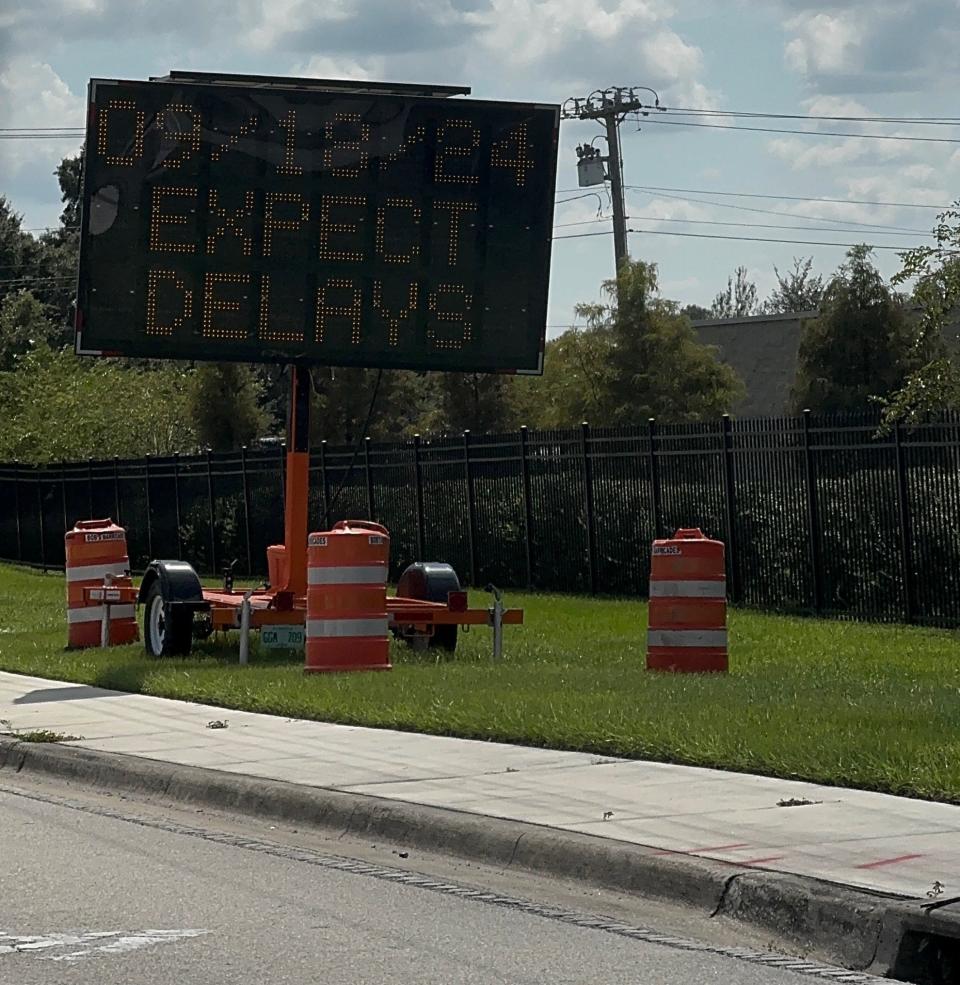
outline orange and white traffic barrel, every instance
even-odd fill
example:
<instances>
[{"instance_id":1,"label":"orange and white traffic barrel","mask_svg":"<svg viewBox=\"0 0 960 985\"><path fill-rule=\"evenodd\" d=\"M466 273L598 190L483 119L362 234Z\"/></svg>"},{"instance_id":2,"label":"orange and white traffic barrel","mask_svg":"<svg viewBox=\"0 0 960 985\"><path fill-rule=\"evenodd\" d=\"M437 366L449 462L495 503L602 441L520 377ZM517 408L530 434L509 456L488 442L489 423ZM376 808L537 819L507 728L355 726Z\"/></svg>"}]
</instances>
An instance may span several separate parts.
<instances>
[{"instance_id":1,"label":"orange and white traffic barrel","mask_svg":"<svg viewBox=\"0 0 960 985\"><path fill-rule=\"evenodd\" d=\"M101 646L101 625L104 615L104 605L90 599L83 590L103 586L108 582L115 588L132 589L125 531L110 519L78 521L65 535L65 553L68 647L73 648ZM112 604L109 609L109 641L112 646L134 642L139 638L134 604Z\"/></svg>"},{"instance_id":2,"label":"orange and white traffic barrel","mask_svg":"<svg viewBox=\"0 0 960 985\"><path fill-rule=\"evenodd\" d=\"M647 656L647 669L681 672L725 672L728 668L728 645L726 623L726 584L724 543L707 538L699 529L678 529L673 538L654 541L652 548Z\"/></svg>"},{"instance_id":3,"label":"orange and white traffic barrel","mask_svg":"<svg viewBox=\"0 0 960 985\"><path fill-rule=\"evenodd\" d=\"M307 595L305 672L324 672L390 669L386 585L389 557L389 533L382 525L365 521L346 520L337 523L331 531L310 534L308 538L307 563Z\"/></svg>"}]
</instances>

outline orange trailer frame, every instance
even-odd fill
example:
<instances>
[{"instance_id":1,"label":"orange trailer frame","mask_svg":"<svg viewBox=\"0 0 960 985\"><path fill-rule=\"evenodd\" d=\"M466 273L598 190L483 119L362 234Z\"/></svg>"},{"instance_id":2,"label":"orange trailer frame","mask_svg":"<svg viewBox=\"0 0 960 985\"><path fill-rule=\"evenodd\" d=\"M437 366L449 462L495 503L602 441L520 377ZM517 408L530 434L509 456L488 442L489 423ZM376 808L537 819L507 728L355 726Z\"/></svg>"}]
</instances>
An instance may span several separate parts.
<instances>
[{"instance_id":1,"label":"orange trailer frame","mask_svg":"<svg viewBox=\"0 0 960 985\"><path fill-rule=\"evenodd\" d=\"M266 626L306 624L306 612L309 477L310 375L306 366L292 365L290 403L287 430L286 474L284 504L285 584L259 590L203 589L203 600L207 602L213 631L243 629L242 610L246 601L249 605L249 628L254 631ZM523 609L503 609L497 590L490 585L497 600L489 609L467 608L465 593L450 593L460 596L445 603L393 596L386 599L390 627L411 638L429 638L437 625L471 626L489 625L494 628L494 652L499 655L499 627L524 623Z\"/></svg>"}]
</instances>

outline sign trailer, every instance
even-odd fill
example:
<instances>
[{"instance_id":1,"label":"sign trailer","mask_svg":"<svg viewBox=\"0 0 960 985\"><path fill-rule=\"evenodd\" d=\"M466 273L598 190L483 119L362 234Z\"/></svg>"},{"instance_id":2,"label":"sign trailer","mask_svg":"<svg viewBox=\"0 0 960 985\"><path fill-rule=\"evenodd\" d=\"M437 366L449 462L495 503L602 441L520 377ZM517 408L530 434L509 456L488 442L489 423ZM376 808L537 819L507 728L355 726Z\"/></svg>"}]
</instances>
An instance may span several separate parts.
<instances>
[{"instance_id":1,"label":"sign trailer","mask_svg":"<svg viewBox=\"0 0 960 985\"><path fill-rule=\"evenodd\" d=\"M83 355L285 363L292 365L285 504L285 583L260 592L202 590L192 568L182 562L153 561L140 588L139 601L165 591L157 616L171 632L145 632L148 648L183 652L183 634L172 631L189 616L194 630L273 626L269 646L297 645L294 628L305 622L310 365L480 372L542 373L555 187L559 106L455 99L469 89L174 72L154 81L91 80L89 90L75 350ZM424 597L388 599L392 628L415 641L433 638L437 628L488 622L495 624L523 621L518 610L466 608L462 591L434 600L427 584Z\"/></svg>"}]
</instances>

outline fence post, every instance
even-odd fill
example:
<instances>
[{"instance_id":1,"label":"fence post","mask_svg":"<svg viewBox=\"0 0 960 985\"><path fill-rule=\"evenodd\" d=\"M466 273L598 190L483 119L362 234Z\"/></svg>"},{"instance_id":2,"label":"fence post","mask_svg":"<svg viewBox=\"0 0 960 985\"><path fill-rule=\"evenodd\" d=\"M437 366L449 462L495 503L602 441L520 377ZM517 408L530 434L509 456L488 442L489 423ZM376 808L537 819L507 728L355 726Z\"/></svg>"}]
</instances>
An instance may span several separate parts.
<instances>
[{"instance_id":1,"label":"fence post","mask_svg":"<svg viewBox=\"0 0 960 985\"><path fill-rule=\"evenodd\" d=\"M521 471L523 491L524 509L525 556L526 576L526 589L531 590L533 583L533 558L532 537L533 519L529 456L529 435L527 426L521 426L520 431L521 463Z\"/></svg>"},{"instance_id":2,"label":"fence post","mask_svg":"<svg viewBox=\"0 0 960 985\"><path fill-rule=\"evenodd\" d=\"M904 609L907 623L913 623L916 617L915 584L913 569L912 528L909 504L907 479L900 422L896 421L894 429L900 541L903 575Z\"/></svg>"},{"instance_id":3,"label":"fence post","mask_svg":"<svg viewBox=\"0 0 960 985\"><path fill-rule=\"evenodd\" d=\"M120 490L119 467L119 457L115 455L113 460L114 468L113 472L114 484L115 516L117 525L122 527L121 501Z\"/></svg>"},{"instance_id":4,"label":"fence post","mask_svg":"<svg viewBox=\"0 0 960 985\"><path fill-rule=\"evenodd\" d=\"M737 603L741 601L741 590L736 529L736 500L732 424L729 414L724 414L722 418L723 432L724 486L725 491L726 535L727 539L726 550L729 574L729 596L732 602Z\"/></svg>"},{"instance_id":5,"label":"fence post","mask_svg":"<svg viewBox=\"0 0 960 985\"><path fill-rule=\"evenodd\" d=\"M470 582L471 586L476 587L479 581L477 569L476 546L476 519L473 480L470 458L471 431L468 429L463 432L464 466L465 470L466 492L468 512L468 539Z\"/></svg>"},{"instance_id":6,"label":"fence post","mask_svg":"<svg viewBox=\"0 0 960 985\"><path fill-rule=\"evenodd\" d=\"M247 445L241 445L241 466L243 499L246 560L246 570L248 576L253 576L250 525L250 503L247 460Z\"/></svg>"},{"instance_id":7,"label":"fence post","mask_svg":"<svg viewBox=\"0 0 960 985\"><path fill-rule=\"evenodd\" d=\"M146 513L147 553L150 560L154 559L152 539L152 514L150 490L150 471L151 455L147 453L144 460L144 470Z\"/></svg>"},{"instance_id":8,"label":"fence post","mask_svg":"<svg viewBox=\"0 0 960 985\"><path fill-rule=\"evenodd\" d=\"M375 520L375 514L373 487L370 464L370 436L365 436L364 442L365 476L366 486L368 517L371 520Z\"/></svg>"},{"instance_id":9,"label":"fence post","mask_svg":"<svg viewBox=\"0 0 960 985\"><path fill-rule=\"evenodd\" d=\"M45 526L43 502L41 472L37 471L37 495L39 526L40 550L41 569L43 573L46 573L46 547Z\"/></svg>"},{"instance_id":10,"label":"fence post","mask_svg":"<svg viewBox=\"0 0 960 985\"><path fill-rule=\"evenodd\" d=\"M659 469L659 463L656 450L656 420L652 416L648 421L648 453L650 473L651 509L654 539L659 538L663 527L661 492Z\"/></svg>"},{"instance_id":11,"label":"fence post","mask_svg":"<svg viewBox=\"0 0 960 985\"><path fill-rule=\"evenodd\" d=\"M327 443L326 439L320 441L319 456L323 518L323 523L320 529L328 529L330 521L329 510L329 498L326 457Z\"/></svg>"},{"instance_id":12,"label":"fence post","mask_svg":"<svg viewBox=\"0 0 960 985\"><path fill-rule=\"evenodd\" d=\"M93 458L88 456L87 465L88 495L88 517L92 519L94 510L93 499Z\"/></svg>"},{"instance_id":13,"label":"fence post","mask_svg":"<svg viewBox=\"0 0 960 985\"><path fill-rule=\"evenodd\" d=\"M22 562L22 537L21 514L20 475L19 461L17 459L14 463L15 516L15 526L16 540L17 560Z\"/></svg>"},{"instance_id":14,"label":"fence post","mask_svg":"<svg viewBox=\"0 0 960 985\"><path fill-rule=\"evenodd\" d=\"M179 477L179 452L174 452L173 458L174 506L177 546L177 558L181 560L183 551L182 546L181 519L181 507Z\"/></svg>"},{"instance_id":15,"label":"fence post","mask_svg":"<svg viewBox=\"0 0 960 985\"><path fill-rule=\"evenodd\" d=\"M424 503L421 455L421 438L420 434L414 434L413 442L416 521L417 553L417 560L422 561L426 557Z\"/></svg>"},{"instance_id":16,"label":"fence post","mask_svg":"<svg viewBox=\"0 0 960 985\"><path fill-rule=\"evenodd\" d=\"M821 614L823 607L822 568L820 546L820 526L815 467L812 450L811 425L811 413L809 409L803 409L803 428L806 486L808 509L808 545L813 581L813 606L815 614Z\"/></svg>"},{"instance_id":17,"label":"fence post","mask_svg":"<svg viewBox=\"0 0 960 985\"><path fill-rule=\"evenodd\" d=\"M206 456L208 496L208 514L210 530L211 562L211 567L210 574L217 574L216 555L216 541L215 518L213 488L212 467L212 449L207 447L206 452Z\"/></svg>"},{"instance_id":18,"label":"fence post","mask_svg":"<svg viewBox=\"0 0 960 985\"><path fill-rule=\"evenodd\" d=\"M587 533L588 571L590 594L596 594L597 580L596 537L594 506L593 473L590 424L584 421L581 425L581 450L583 465L584 499L586 529Z\"/></svg>"},{"instance_id":19,"label":"fence post","mask_svg":"<svg viewBox=\"0 0 960 985\"><path fill-rule=\"evenodd\" d=\"M61 499L63 522L63 528L65 534L69 528L66 497L66 477L65 464L61 461L60 466L61 492Z\"/></svg>"}]
</instances>

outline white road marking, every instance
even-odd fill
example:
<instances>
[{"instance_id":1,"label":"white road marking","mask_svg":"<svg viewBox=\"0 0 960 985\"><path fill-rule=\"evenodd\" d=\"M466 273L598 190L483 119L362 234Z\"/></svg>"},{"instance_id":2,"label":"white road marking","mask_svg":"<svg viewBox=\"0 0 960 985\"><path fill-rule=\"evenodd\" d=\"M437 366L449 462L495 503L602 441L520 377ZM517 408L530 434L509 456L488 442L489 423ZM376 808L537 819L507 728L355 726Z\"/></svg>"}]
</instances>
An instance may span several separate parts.
<instances>
[{"instance_id":1,"label":"white road marking","mask_svg":"<svg viewBox=\"0 0 960 985\"><path fill-rule=\"evenodd\" d=\"M65 933L41 935L13 935L0 932L0 956L7 954L30 954L41 959L71 962L104 955L120 955L129 953L154 945L203 936L210 932L202 929L172 929L166 930L148 929L141 931L106 931L82 933ZM53 949L72 948L65 953L40 953Z\"/></svg>"}]
</instances>

